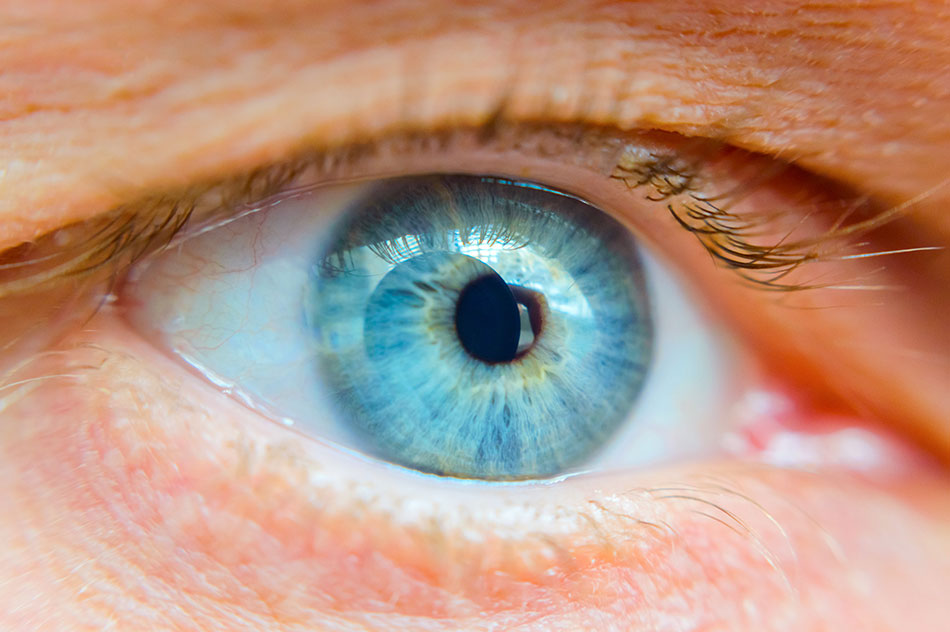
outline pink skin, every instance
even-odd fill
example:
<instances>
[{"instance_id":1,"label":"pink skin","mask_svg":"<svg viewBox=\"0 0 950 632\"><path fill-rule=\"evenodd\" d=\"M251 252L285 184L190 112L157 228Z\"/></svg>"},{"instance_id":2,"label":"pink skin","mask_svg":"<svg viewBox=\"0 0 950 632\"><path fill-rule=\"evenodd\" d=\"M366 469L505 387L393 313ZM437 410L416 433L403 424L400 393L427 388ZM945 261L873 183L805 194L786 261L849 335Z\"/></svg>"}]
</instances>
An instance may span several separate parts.
<instances>
[{"instance_id":1,"label":"pink skin","mask_svg":"<svg viewBox=\"0 0 950 632\"><path fill-rule=\"evenodd\" d=\"M830 415L880 434L886 462L862 476L830 466L808 473L725 458L646 471L597 473L550 485L479 488L397 472L290 432L219 393L136 332L111 307L66 331L11 379L40 379L0 391L0 471L7 489L0 500L0 628L15 630L367 629L938 630L945 628L945 588L950 581L950 482L922 453L950 462L950 427L946 424L949 342L941 317L950 301L945 253L888 261L885 280L912 290L874 309L790 310L737 284L711 264L691 236L633 206L628 189L582 162L511 154L454 156L458 169L540 177L614 210L649 242L671 254L711 312L735 329L761 365L763 380L796 404L785 423L817 436ZM950 106L948 16L944 5L835 7L761 2L762 19L688 3L539 3L536 9L500 2L477 10L421 1L370 7L332 2L153 2L132 17L127 3L46 1L0 5L7 42L0 52L4 121L0 130L0 240L7 247L152 191L221 176L285 156L301 146L348 143L403 128L484 122L504 95L507 118L528 121L571 121L711 136L767 154L780 154L895 205L928 191L908 218L877 237L879 249L924 235L931 246L950 241L946 172ZM746 202L751 205L789 198L794 181ZM406 92L407 68L425 69L427 82ZM843 410L841 393L854 394L861 411ZM887 83L873 97L858 76ZM709 168L722 182L729 179L727 160ZM424 156L415 156L410 170L433 170ZM916 441L909 450L892 432ZM927 349L927 360L902 351Z\"/></svg>"},{"instance_id":2,"label":"pink skin","mask_svg":"<svg viewBox=\"0 0 950 632\"><path fill-rule=\"evenodd\" d=\"M14 484L3 501L4 572L10 573L4 598L7 627L29 629L40 620L51 629L96 629L113 619L124 628L239 629L261 620L277 629L368 625L382 629L416 629L419 625L545 629L560 619L568 626L642 624L645 629L899 629L907 614L901 604L917 603L913 618L919 629L940 629L941 588L950 577L945 482L918 470L874 484L844 473L805 474L740 463L712 462L636 474L616 473L580 478L556 485L485 490L391 473L315 442L304 442L187 375L105 314L80 337L63 345L74 350L50 359L42 373L78 376L44 383L6 413L31 423L4 427L3 474ZM38 612L30 596L39 594L58 605Z\"/></svg>"}]
</instances>

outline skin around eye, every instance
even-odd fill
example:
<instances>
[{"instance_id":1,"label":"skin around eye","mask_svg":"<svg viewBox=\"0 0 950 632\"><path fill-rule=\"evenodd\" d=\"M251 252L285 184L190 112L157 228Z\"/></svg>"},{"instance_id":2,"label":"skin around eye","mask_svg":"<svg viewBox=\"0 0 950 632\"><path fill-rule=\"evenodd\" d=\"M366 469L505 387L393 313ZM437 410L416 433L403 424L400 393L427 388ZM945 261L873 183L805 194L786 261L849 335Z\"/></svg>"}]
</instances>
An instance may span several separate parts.
<instances>
[{"instance_id":1,"label":"skin around eye","mask_svg":"<svg viewBox=\"0 0 950 632\"><path fill-rule=\"evenodd\" d=\"M40 374L75 376L47 379L4 411L2 469L8 492L3 497L3 573L18 572L3 596L7 627L29 630L42 620L55 629L97 629L115 620L120 627L241 629L265 620L275 630L325 627L386 629L498 626L531 630L555 625L653 628L660 621L724 629L825 629L828 625L899 630L907 620L906 603L915 603L914 626L937 631L943 623L941 588L947 580L945 481L919 470L881 485L840 473L772 470L740 463L700 463L667 470L579 479L553 486L516 487L486 495L473 488L443 487L401 477L295 438L185 373L102 313L86 333L67 342ZM29 605L38 593L59 604L40 613Z\"/></svg>"},{"instance_id":2,"label":"skin around eye","mask_svg":"<svg viewBox=\"0 0 950 632\"><path fill-rule=\"evenodd\" d=\"M132 591L96 594L96 609L81 605L52 613L58 627L101 627L114 618L130 629L148 625L240 628L260 618L276 626L413 628L423 619L435 627L494 625L543 630L548 624L652 627L662 619L735 629L757 629L786 617L789 630L834 624L899 629L906 600L921 601L914 621L925 629L943 624L937 593L945 578L943 529L946 521L944 478L908 458L901 470L874 481L832 468L782 471L740 462L708 462L655 471L586 477L559 484L516 487L487 495L469 487L446 489L401 477L297 437L251 413L162 356L107 308L22 372L3 412L4 473L10 481L8 568L22 568L21 554L43 561L20 575L19 589L5 597L18 604L31 592L43 590L47 574L76 580L56 582L62 604L85 586L136 586ZM38 614L20 609L11 625L30 627ZM870 604L868 594L892 594L895 600ZM864 578L842 590L841 573ZM102 550L109 552L105 564L85 563ZM171 590L175 608L154 596ZM61 515L82 515L82 522L54 520ZM897 537L909 546L881 547ZM44 490L41 501L29 495L33 488ZM26 540L20 529L40 535Z\"/></svg>"},{"instance_id":3,"label":"skin around eye","mask_svg":"<svg viewBox=\"0 0 950 632\"><path fill-rule=\"evenodd\" d=\"M659 471L594 478L556 487L513 488L487 499L474 490L403 483L313 445L302 444L170 363L106 311L73 328L4 384L0 421L0 466L6 490L0 497L0 624L7 629L532 629L795 629L942 630L950 548L947 478L920 468L882 482L838 472L805 472L731 463L701 463ZM503 112L515 119L569 119L725 137L736 145L790 156L895 203L926 193L907 222L888 226L878 238L900 242L922 233L930 246L947 242L946 191L933 189L945 176L947 137L946 16L940 4L833 6L772 2L762 16L676 3L601 3L596 8L495 3L473 15L451 4L393 3L392 14L373 4L288 2L271 3L154 3L144 17L130 17L127 3L15 3L2 7L11 37L3 52L2 236L11 245L136 197L141 188L172 187L280 158L305 135L329 143L354 140L401 124L482 123L499 112L497 95L516 84ZM946 359L938 316L947 302L946 255L914 256L887 266L913 290L886 303L888 316L869 337L848 338L878 361L861 364L830 344L825 362L851 377L854 390L894 390L884 421L899 427L905 415L928 420L926 436L945 436L938 394ZM829 317L816 340L851 332L849 316ZM880 336L899 330L916 345L885 352ZM654 238L685 245L688 235L657 227ZM598 195L615 200L627 189L618 182ZM406 68L426 81L405 88ZM916 389L934 396L921 408Z\"/></svg>"},{"instance_id":4,"label":"skin around eye","mask_svg":"<svg viewBox=\"0 0 950 632\"><path fill-rule=\"evenodd\" d=\"M412 628L422 619L437 627L497 625L544 629L551 620L570 626L637 624L649 629L657 621L699 622L714 627L757 629L787 616L789 628L828 625L900 627L904 602L921 600L914 621L925 629L943 624L936 588L944 584L944 479L909 461L899 474L874 483L841 471L778 471L737 463L703 463L667 470L598 477L555 487L517 488L493 498L468 489L448 491L399 479L293 437L240 407L229 406L219 392L166 361L106 309L20 373L4 410L3 461L10 484L8 568L24 568L20 555L43 561L18 577L20 590L7 596L18 605L44 585L46 575L74 577L78 583L56 582L62 604L85 585L138 587L118 594L97 593L98 605L55 612L58 627L101 627L114 618L133 630L157 619L166 627L241 627L261 617L280 625ZM31 627L39 614L20 609L12 626ZM864 580L841 590L841 574L858 573ZM895 600L869 605L869 594L894 594ZM110 553L105 564L87 563L101 548ZM174 610L154 595L173 590ZM888 549L896 534L909 545ZM57 520L62 515L82 515L82 522ZM39 539L25 539L20 529L41 534ZM29 493L32 488L44 490L41 503ZM858 527L865 536L856 542L848 538ZM216 589L208 591L206 577L214 577ZM618 587L607 595L601 585Z\"/></svg>"}]
</instances>

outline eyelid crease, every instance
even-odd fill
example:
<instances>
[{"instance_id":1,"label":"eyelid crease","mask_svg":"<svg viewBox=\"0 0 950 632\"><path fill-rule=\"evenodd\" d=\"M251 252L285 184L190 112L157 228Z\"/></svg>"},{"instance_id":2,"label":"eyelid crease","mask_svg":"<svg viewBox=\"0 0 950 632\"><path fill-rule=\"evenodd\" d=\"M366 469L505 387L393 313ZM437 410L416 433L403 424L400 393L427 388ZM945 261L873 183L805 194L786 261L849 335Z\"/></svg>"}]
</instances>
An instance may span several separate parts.
<instances>
[{"instance_id":1,"label":"eyelid crease","mask_svg":"<svg viewBox=\"0 0 950 632\"><path fill-rule=\"evenodd\" d=\"M847 223L849 212L843 213L837 226L819 235L791 241L786 235L771 243L758 244L752 240L774 217L730 213L728 204L719 202L736 192L711 197L704 192L709 179L703 161L724 148L747 154L715 140L686 139L675 134L642 130L624 133L589 126L511 124L494 120L479 128L460 128L424 133L410 131L372 142L327 150L305 150L289 160L267 165L221 181L199 183L182 190L153 192L88 220L60 228L34 240L0 253L0 299L41 290L101 272L112 282L126 266L172 242L177 236L228 221L242 210L257 210L305 175L311 186L362 178L353 174L361 164L393 152L442 150L456 142L459 136L482 147L498 145L499 150L529 151L561 160L566 158L531 141L531 135L543 128L583 150L602 152L605 175L624 182L631 189L649 187L645 200L663 204L680 226L696 235L712 257L757 287L783 291L822 286L814 284L784 283L786 276L806 263L829 260L842 255L849 241L894 220L920 199ZM636 135L652 133L690 141L684 152L651 150L637 144ZM777 172L784 172L791 165L775 160ZM754 180L765 181L776 174L758 174ZM859 254L865 256L889 254L884 252Z\"/></svg>"}]
</instances>

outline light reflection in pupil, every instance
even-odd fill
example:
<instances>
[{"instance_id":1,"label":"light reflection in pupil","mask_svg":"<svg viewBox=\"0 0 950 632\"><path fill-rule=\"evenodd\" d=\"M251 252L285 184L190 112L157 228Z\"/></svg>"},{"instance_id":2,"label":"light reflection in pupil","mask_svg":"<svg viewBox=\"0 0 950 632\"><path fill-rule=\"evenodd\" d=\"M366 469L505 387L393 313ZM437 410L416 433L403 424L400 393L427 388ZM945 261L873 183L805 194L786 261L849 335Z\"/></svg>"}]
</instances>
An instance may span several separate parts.
<instances>
[{"instance_id":1,"label":"light reflection in pupil","mask_svg":"<svg viewBox=\"0 0 950 632\"><path fill-rule=\"evenodd\" d=\"M541 316L539 302L532 291L510 286L497 274L488 274L472 281L459 295L455 317L456 330L463 348L474 358L489 363L511 362L530 349L540 331Z\"/></svg>"},{"instance_id":2,"label":"light reflection in pupil","mask_svg":"<svg viewBox=\"0 0 950 632\"><path fill-rule=\"evenodd\" d=\"M517 355L521 355L531 348L534 342L536 336L531 323L532 319L530 311L528 307L522 303L518 303L520 326L520 332L518 346L516 352Z\"/></svg>"}]
</instances>

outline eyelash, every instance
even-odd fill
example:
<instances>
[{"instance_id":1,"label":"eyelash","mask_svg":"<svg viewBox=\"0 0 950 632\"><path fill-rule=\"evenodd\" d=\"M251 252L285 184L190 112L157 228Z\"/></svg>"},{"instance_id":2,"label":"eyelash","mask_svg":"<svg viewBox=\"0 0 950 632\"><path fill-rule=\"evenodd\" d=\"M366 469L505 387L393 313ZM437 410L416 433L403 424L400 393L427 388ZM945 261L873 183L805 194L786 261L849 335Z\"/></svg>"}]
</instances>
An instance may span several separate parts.
<instances>
[{"instance_id":1,"label":"eyelash","mask_svg":"<svg viewBox=\"0 0 950 632\"><path fill-rule=\"evenodd\" d=\"M793 238L794 227L778 241L759 242L763 227L775 224L794 224L797 220L784 217L788 212L783 209L770 209L756 214L732 212L730 198L742 198L743 192L787 172L791 165L777 163L777 168L758 177L756 183L746 183L738 190L712 197L696 187L697 175L701 170L679 161L675 156L651 156L647 159L622 156L611 177L623 182L631 189L649 187L648 200L666 203L667 211L682 228L694 235L717 264L734 271L743 280L755 288L778 292L792 292L811 289L836 287L835 283L788 280L805 265L852 258L863 258L933 249L928 247L903 249L896 251L847 254L867 244L857 240L899 218L909 205L881 209L873 200L845 191L838 192L842 211L830 228L816 235Z\"/></svg>"},{"instance_id":2,"label":"eyelash","mask_svg":"<svg viewBox=\"0 0 950 632\"><path fill-rule=\"evenodd\" d=\"M144 256L174 242L177 236L220 224L246 208L261 207L301 178L320 183L352 179L359 165L387 151L423 151L446 149L462 134L484 146L502 143L504 149L544 151L530 145L530 136L537 130L528 125L507 125L496 122L483 128L414 133L334 150L305 152L295 158L219 182L199 184L181 191L149 196L82 223L63 227L37 240L0 253L0 299L44 289L58 283L101 273L110 288L121 271ZM783 292L830 286L811 282L789 281L790 276L807 264L858 256L865 257L891 253L843 254L865 244L855 241L903 214L904 207L875 210L872 202L849 193L842 196L843 210L838 220L823 233L789 240L791 232L778 242L756 242L763 226L780 223L785 212L772 209L760 214L732 213L731 205L771 178L793 167L777 161L776 174L767 174L724 194L711 195L705 160L713 148L718 151L728 147L708 141L689 158L676 152L644 151L642 147L630 146L619 134L597 128L561 125L548 127L573 144L614 152L609 177L623 182L631 190L647 188L646 201L662 204L683 229L693 233L718 264L732 270L754 287Z\"/></svg>"}]
</instances>

